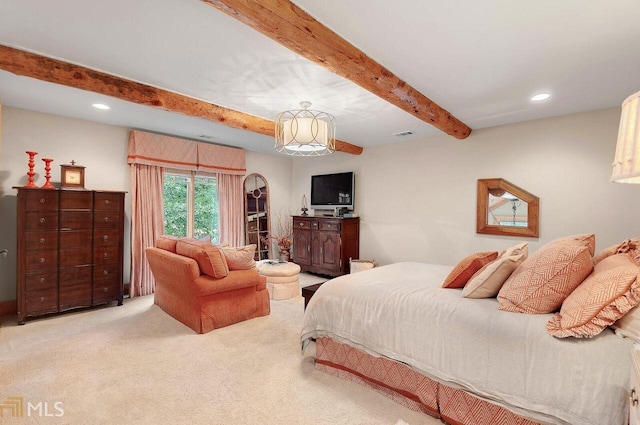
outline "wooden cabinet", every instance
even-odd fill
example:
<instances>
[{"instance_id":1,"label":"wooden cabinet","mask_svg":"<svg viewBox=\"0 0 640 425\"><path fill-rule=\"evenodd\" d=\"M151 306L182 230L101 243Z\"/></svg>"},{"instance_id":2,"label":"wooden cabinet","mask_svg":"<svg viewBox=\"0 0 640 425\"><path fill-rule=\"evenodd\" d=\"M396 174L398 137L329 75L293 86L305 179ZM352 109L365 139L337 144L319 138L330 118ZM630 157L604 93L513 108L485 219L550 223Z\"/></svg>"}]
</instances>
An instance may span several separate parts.
<instances>
[{"instance_id":1,"label":"wooden cabinet","mask_svg":"<svg viewBox=\"0 0 640 425\"><path fill-rule=\"evenodd\" d=\"M18 246L17 282L18 320L22 325L26 318L115 301L121 306L123 299L124 204L124 192L18 188L18 214L17 218Z\"/></svg>"},{"instance_id":2,"label":"wooden cabinet","mask_svg":"<svg viewBox=\"0 0 640 425\"><path fill-rule=\"evenodd\" d=\"M293 216L293 261L300 266L301 270L331 276L338 276L349 272L349 258L357 259L359 255L359 218L320 217L306 216Z\"/></svg>"}]
</instances>

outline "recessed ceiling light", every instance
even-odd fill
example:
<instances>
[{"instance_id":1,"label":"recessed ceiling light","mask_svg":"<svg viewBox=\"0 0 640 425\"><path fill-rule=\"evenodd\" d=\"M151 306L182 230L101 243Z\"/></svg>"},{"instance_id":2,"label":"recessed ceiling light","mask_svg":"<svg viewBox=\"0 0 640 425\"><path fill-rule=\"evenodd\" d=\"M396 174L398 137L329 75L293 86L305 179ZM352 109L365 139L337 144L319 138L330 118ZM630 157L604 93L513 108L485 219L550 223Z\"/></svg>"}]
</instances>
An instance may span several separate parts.
<instances>
[{"instance_id":1,"label":"recessed ceiling light","mask_svg":"<svg viewBox=\"0 0 640 425\"><path fill-rule=\"evenodd\" d=\"M548 99L552 96L551 95L550 93L540 93L531 97L530 100L536 102L543 101Z\"/></svg>"},{"instance_id":2,"label":"recessed ceiling light","mask_svg":"<svg viewBox=\"0 0 640 425\"><path fill-rule=\"evenodd\" d=\"M92 106L97 109L105 110L109 110L110 108L109 106L104 104L98 103L94 103Z\"/></svg>"}]
</instances>

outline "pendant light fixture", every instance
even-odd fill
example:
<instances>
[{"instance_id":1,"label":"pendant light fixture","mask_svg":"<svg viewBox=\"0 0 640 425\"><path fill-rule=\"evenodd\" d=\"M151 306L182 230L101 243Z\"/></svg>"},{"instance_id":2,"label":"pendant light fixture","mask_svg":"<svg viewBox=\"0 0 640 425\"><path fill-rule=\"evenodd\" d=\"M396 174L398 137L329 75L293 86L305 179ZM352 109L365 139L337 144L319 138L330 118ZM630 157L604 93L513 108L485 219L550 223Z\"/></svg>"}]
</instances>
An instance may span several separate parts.
<instances>
[{"instance_id":1,"label":"pendant light fixture","mask_svg":"<svg viewBox=\"0 0 640 425\"><path fill-rule=\"evenodd\" d=\"M304 109L285 111L276 116L275 125L275 151L294 156L321 156L335 152L335 117L325 112L310 110L311 102L304 101L299 104Z\"/></svg>"}]
</instances>

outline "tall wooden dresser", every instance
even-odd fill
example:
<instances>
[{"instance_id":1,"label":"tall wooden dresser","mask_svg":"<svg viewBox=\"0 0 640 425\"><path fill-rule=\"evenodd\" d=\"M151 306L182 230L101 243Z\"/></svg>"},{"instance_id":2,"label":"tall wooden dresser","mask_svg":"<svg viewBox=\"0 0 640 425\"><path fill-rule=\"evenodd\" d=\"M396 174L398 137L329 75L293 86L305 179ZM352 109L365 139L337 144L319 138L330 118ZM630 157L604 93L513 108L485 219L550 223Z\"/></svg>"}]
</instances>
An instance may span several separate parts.
<instances>
[{"instance_id":1,"label":"tall wooden dresser","mask_svg":"<svg viewBox=\"0 0 640 425\"><path fill-rule=\"evenodd\" d=\"M25 318L117 301L120 306L123 301L124 204L125 192L78 190L18 188L18 214L17 218L18 246L17 280L18 322L24 325Z\"/></svg>"}]
</instances>

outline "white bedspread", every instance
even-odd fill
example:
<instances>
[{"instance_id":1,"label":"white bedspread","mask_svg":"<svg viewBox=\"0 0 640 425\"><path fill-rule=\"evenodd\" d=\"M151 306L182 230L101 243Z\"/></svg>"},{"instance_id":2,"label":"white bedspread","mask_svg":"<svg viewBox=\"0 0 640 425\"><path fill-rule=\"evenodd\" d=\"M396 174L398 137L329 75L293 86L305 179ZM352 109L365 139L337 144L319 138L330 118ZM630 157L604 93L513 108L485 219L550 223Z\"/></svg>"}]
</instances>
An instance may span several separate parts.
<instances>
[{"instance_id":1,"label":"white bedspread","mask_svg":"<svg viewBox=\"0 0 640 425\"><path fill-rule=\"evenodd\" d=\"M398 263L332 279L319 288L306 309L301 336L303 346L308 339L327 336L377 356L385 356L407 364L423 374L454 388L461 388L501 405L523 416L545 423L562 424L623 425L627 423L629 378L632 341L618 336L608 329L593 339L556 339L547 333L545 325L551 315L531 315L499 311L496 299L467 299L462 297L462 291L439 287L453 267L420 263Z\"/></svg>"}]
</instances>

